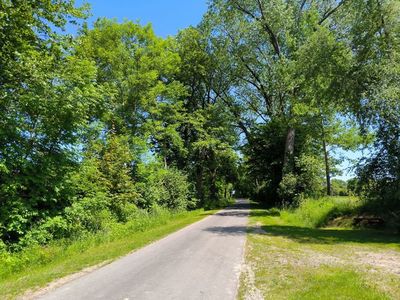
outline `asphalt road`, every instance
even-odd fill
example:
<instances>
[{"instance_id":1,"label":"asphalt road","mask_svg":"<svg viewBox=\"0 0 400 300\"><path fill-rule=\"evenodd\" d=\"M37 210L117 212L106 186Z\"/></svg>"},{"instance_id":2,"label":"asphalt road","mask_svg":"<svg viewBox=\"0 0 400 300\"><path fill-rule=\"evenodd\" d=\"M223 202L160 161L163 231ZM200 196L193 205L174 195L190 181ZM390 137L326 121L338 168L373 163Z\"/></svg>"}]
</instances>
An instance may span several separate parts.
<instances>
[{"instance_id":1,"label":"asphalt road","mask_svg":"<svg viewBox=\"0 0 400 300\"><path fill-rule=\"evenodd\" d=\"M249 209L246 200L237 200L237 204L233 207L221 211L170 235L97 270L64 285L44 295L39 299L69 299L73 300L86 299L116 299L120 300L143 299L216 299L220 300L229 299L235 299L236 295L243 255Z\"/></svg>"}]
</instances>

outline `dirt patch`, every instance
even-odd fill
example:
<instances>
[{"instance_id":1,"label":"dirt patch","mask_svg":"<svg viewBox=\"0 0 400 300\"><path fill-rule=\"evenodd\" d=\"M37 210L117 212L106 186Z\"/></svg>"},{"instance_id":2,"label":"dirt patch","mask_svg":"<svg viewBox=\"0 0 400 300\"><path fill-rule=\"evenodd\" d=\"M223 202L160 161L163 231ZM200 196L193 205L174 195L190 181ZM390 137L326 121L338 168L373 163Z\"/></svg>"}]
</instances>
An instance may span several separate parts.
<instances>
[{"instance_id":1,"label":"dirt patch","mask_svg":"<svg viewBox=\"0 0 400 300\"><path fill-rule=\"evenodd\" d=\"M288 265L298 267L310 267L315 268L319 267L323 265L343 265L345 261L340 258L327 254L310 250L304 250L300 252L295 252L286 250L281 248L270 252L273 257L274 262L279 265Z\"/></svg>"},{"instance_id":2,"label":"dirt patch","mask_svg":"<svg viewBox=\"0 0 400 300\"><path fill-rule=\"evenodd\" d=\"M242 284L243 284L245 288L245 292L244 299L247 300L260 300L264 299L264 298L261 292L255 285L255 275L252 266L248 264L243 264L242 269L242 273L243 279Z\"/></svg>"},{"instance_id":3,"label":"dirt patch","mask_svg":"<svg viewBox=\"0 0 400 300\"><path fill-rule=\"evenodd\" d=\"M373 252L360 250L354 251L354 250L349 253L339 253L335 256L330 254L307 249L300 252L292 252L282 249L280 251L271 251L271 255L275 256L273 260L282 265L289 265L303 267L319 267L323 265L337 266L342 265L351 265L363 269L367 269L371 272L381 272L388 273L400 276L400 252L390 250L386 251Z\"/></svg>"},{"instance_id":4,"label":"dirt patch","mask_svg":"<svg viewBox=\"0 0 400 300\"><path fill-rule=\"evenodd\" d=\"M306 250L302 252L306 254L305 258L306 264L310 266L317 267L324 265L340 265L344 264L344 260L338 257L328 254L320 252L310 250Z\"/></svg>"},{"instance_id":5,"label":"dirt patch","mask_svg":"<svg viewBox=\"0 0 400 300\"><path fill-rule=\"evenodd\" d=\"M37 290L29 290L26 292L21 296L17 297L18 300L29 300L36 299L59 287L60 287L67 283L82 277L107 264L111 262L112 261L106 261L99 264L84 269L78 272L61 278L53 281L44 287Z\"/></svg>"},{"instance_id":6,"label":"dirt patch","mask_svg":"<svg viewBox=\"0 0 400 300\"><path fill-rule=\"evenodd\" d=\"M395 251L383 251L377 252L357 251L356 256L358 262L364 265L367 265L371 267L376 268L382 271L400 276L400 253Z\"/></svg>"},{"instance_id":7,"label":"dirt patch","mask_svg":"<svg viewBox=\"0 0 400 300\"><path fill-rule=\"evenodd\" d=\"M327 222L326 227L334 227L349 228L353 227L354 221L354 216L341 216Z\"/></svg>"}]
</instances>

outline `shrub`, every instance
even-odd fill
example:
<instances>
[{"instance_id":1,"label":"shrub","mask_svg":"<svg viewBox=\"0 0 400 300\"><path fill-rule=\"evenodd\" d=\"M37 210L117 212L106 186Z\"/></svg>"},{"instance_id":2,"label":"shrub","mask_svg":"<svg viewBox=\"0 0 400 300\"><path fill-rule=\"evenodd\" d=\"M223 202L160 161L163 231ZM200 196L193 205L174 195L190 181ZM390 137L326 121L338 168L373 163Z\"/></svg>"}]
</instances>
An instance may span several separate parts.
<instances>
[{"instance_id":1,"label":"shrub","mask_svg":"<svg viewBox=\"0 0 400 300\"><path fill-rule=\"evenodd\" d=\"M307 197L321 197L323 193L324 182L323 165L321 159L313 155L302 154L300 157L295 159L295 163L297 172L297 186L298 192L302 194Z\"/></svg>"},{"instance_id":2,"label":"shrub","mask_svg":"<svg viewBox=\"0 0 400 300\"><path fill-rule=\"evenodd\" d=\"M139 171L142 178L141 182L137 184L138 191L141 196L138 201L139 208L140 207L149 209L156 205L173 210L182 210L195 208L197 204L197 200L191 195L190 188L191 187L187 179L187 176L180 171L174 168L162 168L159 164L153 163L146 166L142 165Z\"/></svg>"},{"instance_id":3,"label":"shrub","mask_svg":"<svg viewBox=\"0 0 400 300\"><path fill-rule=\"evenodd\" d=\"M41 245L45 244L54 239L58 239L66 236L69 230L69 226L68 225L67 220L60 216L56 216L49 218L45 219L42 223L35 228L30 231L20 240L19 245L25 247L37 244Z\"/></svg>"},{"instance_id":4,"label":"shrub","mask_svg":"<svg viewBox=\"0 0 400 300\"><path fill-rule=\"evenodd\" d=\"M299 196L298 189L298 183L297 176L291 173L289 173L284 176L281 181L278 188L278 193L279 197L284 201L282 202L290 202L294 199Z\"/></svg>"},{"instance_id":5,"label":"shrub","mask_svg":"<svg viewBox=\"0 0 400 300\"><path fill-rule=\"evenodd\" d=\"M6 253L7 249L7 247L5 243L0 239L0 256Z\"/></svg>"},{"instance_id":6,"label":"shrub","mask_svg":"<svg viewBox=\"0 0 400 300\"><path fill-rule=\"evenodd\" d=\"M78 236L82 233L87 232L96 232L104 228L106 224L115 221L111 213L107 208L107 204L108 200L106 196L100 197L98 194L98 197L92 198L85 198L75 202L69 207L65 209L65 216L68 221L70 225L69 231L70 235Z\"/></svg>"}]
</instances>

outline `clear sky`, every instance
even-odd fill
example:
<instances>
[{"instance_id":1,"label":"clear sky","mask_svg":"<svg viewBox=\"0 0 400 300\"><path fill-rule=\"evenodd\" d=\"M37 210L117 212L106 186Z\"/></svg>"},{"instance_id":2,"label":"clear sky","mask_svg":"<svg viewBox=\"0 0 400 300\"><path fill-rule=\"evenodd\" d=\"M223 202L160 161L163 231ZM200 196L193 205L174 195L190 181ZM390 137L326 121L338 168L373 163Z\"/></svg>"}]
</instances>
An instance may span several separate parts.
<instances>
[{"instance_id":1,"label":"clear sky","mask_svg":"<svg viewBox=\"0 0 400 300\"><path fill-rule=\"evenodd\" d=\"M76 4L79 5L84 2L88 2L91 6L91 11L93 16L89 19L89 25L99 17L115 18L119 21L126 19L134 21L139 21L143 25L148 23L152 23L156 34L163 37L176 34L180 30L192 25L197 25L200 21L207 8L207 0L112 0L89 0L85 1L81 0L76 0Z\"/></svg>"}]
</instances>

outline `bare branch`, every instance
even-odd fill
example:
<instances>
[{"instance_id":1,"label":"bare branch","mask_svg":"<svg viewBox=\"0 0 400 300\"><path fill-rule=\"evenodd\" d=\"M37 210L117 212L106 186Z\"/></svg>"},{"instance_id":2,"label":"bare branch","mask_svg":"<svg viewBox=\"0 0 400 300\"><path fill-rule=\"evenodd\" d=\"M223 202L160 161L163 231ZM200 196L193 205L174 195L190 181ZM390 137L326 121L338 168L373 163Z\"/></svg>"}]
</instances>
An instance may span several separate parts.
<instances>
[{"instance_id":1,"label":"bare branch","mask_svg":"<svg viewBox=\"0 0 400 300\"><path fill-rule=\"evenodd\" d=\"M260 10L262 21L263 21L262 24L264 28L267 32L270 38L270 40L274 48L275 52L279 57L280 55L280 48L279 43L277 37L273 32L266 19L263 6L261 0L257 0L258 6Z\"/></svg>"},{"instance_id":2,"label":"bare branch","mask_svg":"<svg viewBox=\"0 0 400 300\"><path fill-rule=\"evenodd\" d=\"M217 97L219 97L229 108L231 112L235 117L237 121L237 125L242 131L245 135L247 140L249 140L251 137L250 132L247 127L244 121L243 121L239 111L237 110L232 102L227 99L230 98L229 95L226 94L226 91L223 91L224 96L219 92L218 91L214 91Z\"/></svg>"},{"instance_id":3,"label":"bare branch","mask_svg":"<svg viewBox=\"0 0 400 300\"><path fill-rule=\"evenodd\" d=\"M318 23L320 25L326 20L340 8L346 1L347 0L342 0L334 7L327 10L323 15L321 19Z\"/></svg>"},{"instance_id":4,"label":"bare branch","mask_svg":"<svg viewBox=\"0 0 400 300\"><path fill-rule=\"evenodd\" d=\"M238 10L249 16L255 20L261 23L263 27L267 33L270 39L270 41L274 49L275 53L279 56L280 56L280 48L278 40L276 36L273 32L267 21L265 16L264 9L260 0L257 0L261 15L261 18L256 16L256 15L247 9L242 6L236 1L234 1L234 4Z\"/></svg>"}]
</instances>

